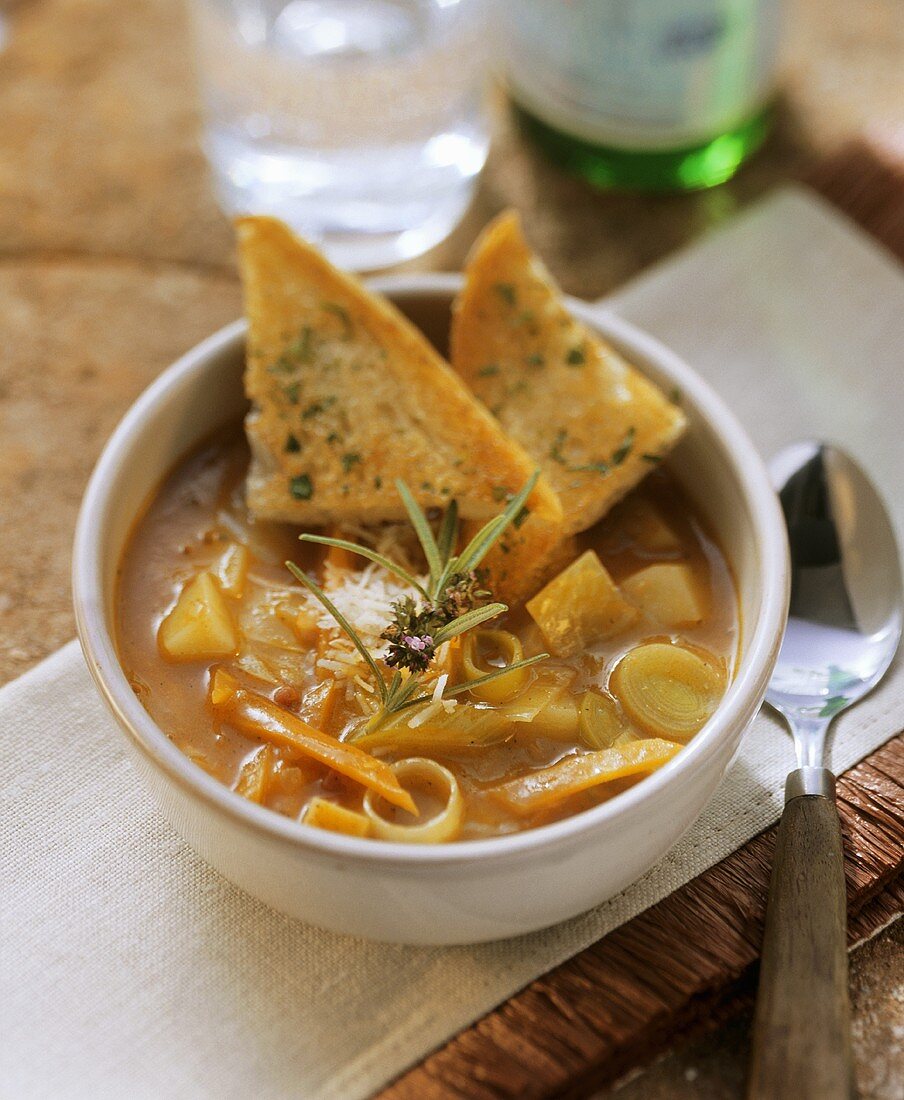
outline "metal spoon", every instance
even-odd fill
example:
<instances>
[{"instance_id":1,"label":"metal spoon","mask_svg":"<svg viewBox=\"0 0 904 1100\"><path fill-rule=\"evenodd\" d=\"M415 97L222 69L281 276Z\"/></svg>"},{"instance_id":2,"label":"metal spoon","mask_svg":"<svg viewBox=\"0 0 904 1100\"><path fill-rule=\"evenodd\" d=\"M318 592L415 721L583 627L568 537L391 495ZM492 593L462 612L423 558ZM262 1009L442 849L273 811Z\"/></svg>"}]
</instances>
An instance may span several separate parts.
<instances>
[{"instance_id":1,"label":"metal spoon","mask_svg":"<svg viewBox=\"0 0 904 1100\"><path fill-rule=\"evenodd\" d=\"M835 776L823 766L826 735L833 718L876 686L893 658L902 631L902 585L900 561L890 520L878 493L862 470L842 450L826 444L800 443L781 452L770 465L788 526L792 566L790 617L766 700L784 716L794 737L798 767L788 776L769 893L748 1087L748 1100L847 1100L854 1095L847 981L846 906L841 835L835 799Z\"/></svg>"}]
</instances>

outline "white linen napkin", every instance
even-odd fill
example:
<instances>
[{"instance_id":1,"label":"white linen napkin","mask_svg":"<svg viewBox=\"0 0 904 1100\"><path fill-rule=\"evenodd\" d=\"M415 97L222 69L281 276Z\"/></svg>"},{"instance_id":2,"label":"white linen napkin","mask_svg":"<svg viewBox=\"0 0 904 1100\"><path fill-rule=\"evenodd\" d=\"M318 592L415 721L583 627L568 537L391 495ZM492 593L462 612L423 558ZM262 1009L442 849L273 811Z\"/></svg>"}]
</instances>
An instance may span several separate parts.
<instances>
[{"instance_id":1,"label":"white linen napkin","mask_svg":"<svg viewBox=\"0 0 904 1100\"><path fill-rule=\"evenodd\" d=\"M723 786L692 831L655 869L621 895L568 923L516 940L446 950L376 945L320 931L280 915L231 886L179 840L138 785L120 736L93 689L74 642L0 692L0 787L5 808L2 853L2 947L0 951L0 1094L20 1098L206 1098L362 1098L537 976L651 905L725 856L779 817L784 776L794 762L790 740L769 714L759 716ZM779 193L716 234L643 277L606 304L675 346L727 398L765 452L794 437L828 436L848 446L876 476L903 527L898 475L901 353L904 342L904 278L891 259L813 196L792 189ZM838 720L830 754L833 769L842 772L900 729L904 710L904 669L900 661L878 691Z\"/></svg>"}]
</instances>

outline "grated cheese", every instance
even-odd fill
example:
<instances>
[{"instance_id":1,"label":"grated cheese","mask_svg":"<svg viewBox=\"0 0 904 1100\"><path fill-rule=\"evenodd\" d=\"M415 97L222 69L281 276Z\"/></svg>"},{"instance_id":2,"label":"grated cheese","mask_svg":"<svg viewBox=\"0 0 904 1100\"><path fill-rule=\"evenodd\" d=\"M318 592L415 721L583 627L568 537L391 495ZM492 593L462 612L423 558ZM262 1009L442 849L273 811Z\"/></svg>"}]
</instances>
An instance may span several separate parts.
<instances>
[{"instance_id":1,"label":"grated cheese","mask_svg":"<svg viewBox=\"0 0 904 1100\"><path fill-rule=\"evenodd\" d=\"M409 719L407 724L409 728L417 728L436 715L443 709L441 701L437 700L426 705L417 712L413 717Z\"/></svg>"},{"instance_id":2,"label":"grated cheese","mask_svg":"<svg viewBox=\"0 0 904 1100\"><path fill-rule=\"evenodd\" d=\"M326 658L322 658L317 661L317 667L330 671L336 672L344 676L349 676L352 671L353 667L350 663Z\"/></svg>"},{"instance_id":3,"label":"grated cheese","mask_svg":"<svg viewBox=\"0 0 904 1100\"><path fill-rule=\"evenodd\" d=\"M437 680L432 696L432 702L438 702L441 700L443 692L448 681L449 677L449 673L443 673Z\"/></svg>"},{"instance_id":4,"label":"grated cheese","mask_svg":"<svg viewBox=\"0 0 904 1100\"><path fill-rule=\"evenodd\" d=\"M357 632L365 647L374 659L379 660L386 651L386 642L380 636L393 617L393 603L415 593L403 582L376 563L369 563L359 571L347 570L326 562L323 586L333 604ZM316 662L317 668L331 672L343 679L356 680L365 691L374 695L370 671L361 655L330 614L310 592L303 595L305 610L309 612L321 633L321 652Z\"/></svg>"},{"instance_id":5,"label":"grated cheese","mask_svg":"<svg viewBox=\"0 0 904 1100\"><path fill-rule=\"evenodd\" d=\"M379 662L386 650L386 641L379 636L393 617L392 604L408 596L417 596L410 587L376 563L370 563L359 571L351 571L327 562L323 586L333 604L357 632L368 652ZM321 634L320 654L314 664L318 668L346 682L347 699L353 701L362 715L373 713L376 691L370 670L355 646L313 594L306 591L300 594L305 611L309 613ZM409 727L415 728L439 713L451 713L458 705L458 699L443 699L442 695L449 681L450 672L439 670L450 665L451 643L444 643L437 651L433 669L424 677L423 690L431 696L430 702L418 710L408 721Z\"/></svg>"}]
</instances>

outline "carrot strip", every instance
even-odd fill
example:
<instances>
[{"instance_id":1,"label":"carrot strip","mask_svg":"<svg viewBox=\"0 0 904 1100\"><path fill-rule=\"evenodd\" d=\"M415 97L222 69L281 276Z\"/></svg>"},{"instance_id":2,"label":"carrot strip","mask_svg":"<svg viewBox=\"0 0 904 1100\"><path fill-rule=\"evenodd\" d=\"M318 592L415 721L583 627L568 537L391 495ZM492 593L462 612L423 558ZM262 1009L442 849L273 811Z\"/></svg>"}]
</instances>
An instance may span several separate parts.
<instances>
[{"instance_id":1,"label":"carrot strip","mask_svg":"<svg viewBox=\"0 0 904 1100\"><path fill-rule=\"evenodd\" d=\"M569 756L546 768L506 782L488 790L489 794L503 803L514 813L527 815L543 809L571 795L603 783L627 776L656 769L665 763L681 749L682 745L659 739L648 739L631 742L619 747Z\"/></svg>"},{"instance_id":2,"label":"carrot strip","mask_svg":"<svg viewBox=\"0 0 904 1100\"><path fill-rule=\"evenodd\" d=\"M343 775L375 791L392 804L416 814L417 808L410 794L401 785L389 766L356 747L339 741L335 738L316 729L263 695L238 686L230 675L219 672L215 675L210 698L212 706L226 720L242 732L262 739L278 746L293 749L316 760Z\"/></svg>"}]
</instances>

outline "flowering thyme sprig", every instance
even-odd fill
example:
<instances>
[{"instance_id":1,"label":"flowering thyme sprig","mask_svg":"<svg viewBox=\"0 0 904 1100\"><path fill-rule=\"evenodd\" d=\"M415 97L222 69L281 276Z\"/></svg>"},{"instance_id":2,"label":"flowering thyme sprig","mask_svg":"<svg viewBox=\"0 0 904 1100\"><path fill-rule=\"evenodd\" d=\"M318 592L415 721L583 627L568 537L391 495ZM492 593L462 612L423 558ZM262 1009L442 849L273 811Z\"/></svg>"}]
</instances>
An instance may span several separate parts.
<instances>
[{"instance_id":1,"label":"flowering thyme sprig","mask_svg":"<svg viewBox=\"0 0 904 1100\"><path fill-rule=\"evenodd\" d=\"M471 609L479 606L492 596L491 591L485 587L487 576L486 570L472 569L465 572L453 574L449 577L439 608L449 621Z\"/></svg>"},{"instance_id":2,"label":"flowering thyme sprig","mask_svg":"<svg viewBox=\"0 0 904 1100\"><path fill-rule=\"evenodd\" d=\"M393 622L379 635L390 643L383 660L390 668L405 668L414 673L426 672L436 652L434 633L445 624L432 606L418 610L413 599L409 596L393 604Z\"/></svg>"},{"instance_id":3,"label":"flowering thyme sprig","mask_svg":"<svg viewBox=\"0 0 904 1100\"><path fill-rule=\"evenodd\" d=\"M395 640L387 630L381 637L388 638L390 643L384 656L384 661L390 668L405 668L414 673L422 673L427 671L436 651L436 645L430 634L402 635Z\"/></svg>"},{"instance_id":4,"label":"flowering thyme sprig","mask_svg":"<svg viewBox=\"0 0 904 1100\"><path fill-rule=\"evenodd\" d=\"M390 643L384 660L389 667L406 668L412 672L426 672L437 649L436 636L447 626L466 613L484 604L492 594L484 586L483 571L471 570L466 573L456 574L451 577L439 603L435 604L428 603L419 609L410 595L393 604L393 621L380 636Z\"/></svg>"},{"instance_id":5,"label":"flowering thyme sprig","mask_svg":"<svg viewBox=\"0 0 904 1100\"><path fill-rule=\"evenodd\" d=\"M485 573L477 567L507 527L519 517L540 473L536 471L519 493L513 497L503 512L480 529L460 554L454 554L459 532L457 504L451 501L436 537L425 515L405 483L397 480L396 486L423 549L429 571L426 587L405 569L375 551L346 540L307 534L300 535L301 540L345 549L378 564L405 582L421 597L423 604L419 607L411 595L393 604L393 620L381 636L390 644L382 659L386 666L395 670L389 682L355 630L318 585L292 562L285 563L292 573L323 605L350 639L370 668L381 697L381 709L366 725L370 732L400 710L427 701L431 696L415 694L440 645L504 613L509 608L501 602L485 602L492 594L485 586ZM546 658L546 653L495 670L479 680L483 683ZM452 697L470 689L470 682L444 690L443 697Z\"/></svg>"}]
</instances>

